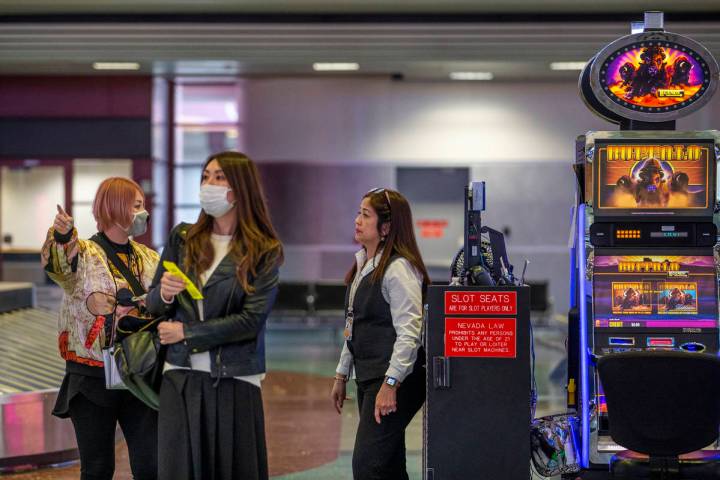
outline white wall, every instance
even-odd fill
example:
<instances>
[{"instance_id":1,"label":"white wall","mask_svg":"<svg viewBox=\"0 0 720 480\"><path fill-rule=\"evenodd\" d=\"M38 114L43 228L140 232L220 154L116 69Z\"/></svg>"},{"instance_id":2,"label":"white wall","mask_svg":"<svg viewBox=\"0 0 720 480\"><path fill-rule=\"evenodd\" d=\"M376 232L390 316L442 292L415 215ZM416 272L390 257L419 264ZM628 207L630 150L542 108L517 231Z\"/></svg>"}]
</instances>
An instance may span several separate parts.
<instances>
[{"instance_id":1,"label":"white wall","mask_svg":"<svg viewBox=\"0 0 720 480\"><path fill-rule=\"evenodd\" d=\"M578 96L576 81L552 83L438 82L395 82L385 79L259 79L247 81L247 149L252 156L260 160L307 161L327 163L361 163L372 162L416 165L446 163L462 165L496 161L539 161L572 162L574 137L589 130L614 130L618 128L591 114ZM719 97L703 110L679 122L679 129L709 129L718 124Z\"/></svg>"},{"instance_id":2,"label":"white wall","mask_svg":"<svg viewBox=\"0 0 720 480\"><path fill-rule=\"evenodd\" d=\"M525 257L532 261L527 277L537 280L549 279L556 312L561 313L567 309L569 268L567 242L575 182L571 167L576 136L590 130L615 130L619 129L591 113L579 98L576 81L523 83L475 82L398 82L377 78L353 79L279 78L247 80L247 152L258 161L306 164L309 169L318 164L350 167L377 165L382 172L393 166L470 166L472 180L488 180L488 210L484 216L485 223L499 229L507 227L512 231L507 240L512 261L520 268ZM289 254L285 272L291 278L300 279L308 275L307 258L322 258L323 248L341 251L342 245L320 245L328 242L316 241L317 253L311 245L285 245ZM706 109L678 122L678 129L710 129L720 124L719 95ZM321 210L298 216L298 222L313 222L316 215L324 215L349 224L350 220L338 214L338 204L357 203L355 188L349 198L331 198ZM364 182L363 178L343 178L341 173L334 181L351 185ZM320 196L327 185L311 177L297 181L316 184ZM394 186L394 176L386 175L381 184ZM454 252L446 252L448 262Z\"/></svg>"}]
</instances>

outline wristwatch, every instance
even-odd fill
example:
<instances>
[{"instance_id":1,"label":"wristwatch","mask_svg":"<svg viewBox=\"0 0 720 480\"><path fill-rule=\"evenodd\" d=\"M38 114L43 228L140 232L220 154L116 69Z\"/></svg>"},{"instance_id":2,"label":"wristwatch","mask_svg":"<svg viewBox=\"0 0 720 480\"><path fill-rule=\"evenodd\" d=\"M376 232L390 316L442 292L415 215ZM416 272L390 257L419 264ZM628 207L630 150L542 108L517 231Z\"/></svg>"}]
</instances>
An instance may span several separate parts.
<instances>
[{"instance_id":1,"label":"wristwatch","mask_svg":"<svg viewBox=\"0 0 720 480\"><path fill-rule=\"evenodd\" d=\"M388 377L390 376L386 377L384 383L393 388L397 387L398 383L399 383L397 379L393 377Z\"/></svg>"}]
</instances>

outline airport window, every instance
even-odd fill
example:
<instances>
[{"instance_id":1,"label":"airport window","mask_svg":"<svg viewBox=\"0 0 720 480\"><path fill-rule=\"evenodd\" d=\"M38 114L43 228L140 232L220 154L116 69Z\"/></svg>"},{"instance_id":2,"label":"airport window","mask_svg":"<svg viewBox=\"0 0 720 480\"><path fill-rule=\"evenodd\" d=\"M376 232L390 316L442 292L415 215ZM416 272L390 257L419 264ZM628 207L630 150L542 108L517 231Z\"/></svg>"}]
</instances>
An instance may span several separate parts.
<instances>
[{"instance_id":1,"label":"airport window","mask_svg":"<svg viewBox=\"0 0 720 480\"><path fill-rule=\"evenodd\" d=\"M2 220L2 249L7 253L37 252L45 239L48 227L52 222L55 215L55 202L65 196L65 174L62 166L54 165L38 165L28 168L4 166L0 168L0 200Z\"/></svg>"},{"instance_id":2,"label":"airport window","mask_svg":"<svg viewBox=\"0 0 720 480\"><path fill-rule=\"evenodd\" d=\"M219 83L209 84L193 83L187 84L180 82L175 86L175 119L174 123L175 151L173 178L175 185L173 200L174 210L174 224L182 221L195 222L200 209L198 198L201 167L210 154L224 150L243 150L243 95L242 84L239 80L231 83Z\"/></svg>"},{"instance_id":3,"label":"airport window","mask_svg":"<svg viewBox=\"0 0 720 480\"><path fill-rule=\"evenodd\" d=\"M89 238L98 230L92 212L92 204L99 185L104 179L114 176L120 176L132 178L132 160L128 159L107 160L103 159L74 159L73 163L72 210L75 223L80 238Z\"/></svg>"}]
</instances>

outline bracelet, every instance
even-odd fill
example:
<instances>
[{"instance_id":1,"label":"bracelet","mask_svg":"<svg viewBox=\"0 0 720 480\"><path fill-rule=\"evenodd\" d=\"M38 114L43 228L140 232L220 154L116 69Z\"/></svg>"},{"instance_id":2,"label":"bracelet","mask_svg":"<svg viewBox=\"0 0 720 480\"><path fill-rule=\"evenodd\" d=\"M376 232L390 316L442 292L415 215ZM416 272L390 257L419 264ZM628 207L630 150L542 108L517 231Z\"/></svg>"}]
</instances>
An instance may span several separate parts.
<instances>
[{"instance_id":1,"label":"bracelet","mask_svg":"<svg viewBox=\"0 0 720 480\"><path fill-rule=\"evenodd\" d=\"M174 303L175 296L173 296L172 295L171 300L168 301L163 294L161 288L160 293L160 295L161 299L164 303L169 305Z\"/></svg>"},{"instance_id":2,"label":"bracelet","mask_svg":"<svg viewBox=\"0 0 720 480\"><path fill-rule=\"evenodd\" d=\"M344 376L337 374L333 378L337 381L342 381L343 383L347 383L348 381L348 380L347 376Z\"/></svg>"}]
</instances>

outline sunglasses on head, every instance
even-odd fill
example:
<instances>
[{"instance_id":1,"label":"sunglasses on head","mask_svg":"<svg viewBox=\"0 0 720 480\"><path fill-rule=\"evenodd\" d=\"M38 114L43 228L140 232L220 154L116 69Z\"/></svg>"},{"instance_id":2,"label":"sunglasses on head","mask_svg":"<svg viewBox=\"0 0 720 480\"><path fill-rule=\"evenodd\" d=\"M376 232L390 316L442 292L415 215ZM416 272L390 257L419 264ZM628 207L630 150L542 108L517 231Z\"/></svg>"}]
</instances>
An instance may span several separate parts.
<instances>
[{"instance_id":1,"label":"sunglasses on head","mask_svg":"<svg viewBox=\"0 0 720 480\"><path fill-rule=\"evenodd\" d=\"M373 188L366 193L366 197L367 195L376 194L380 194L384 193L388 206L388 208L391 212L391 204L388 192L385 188Z\"/></svg>"}]
</instances>

